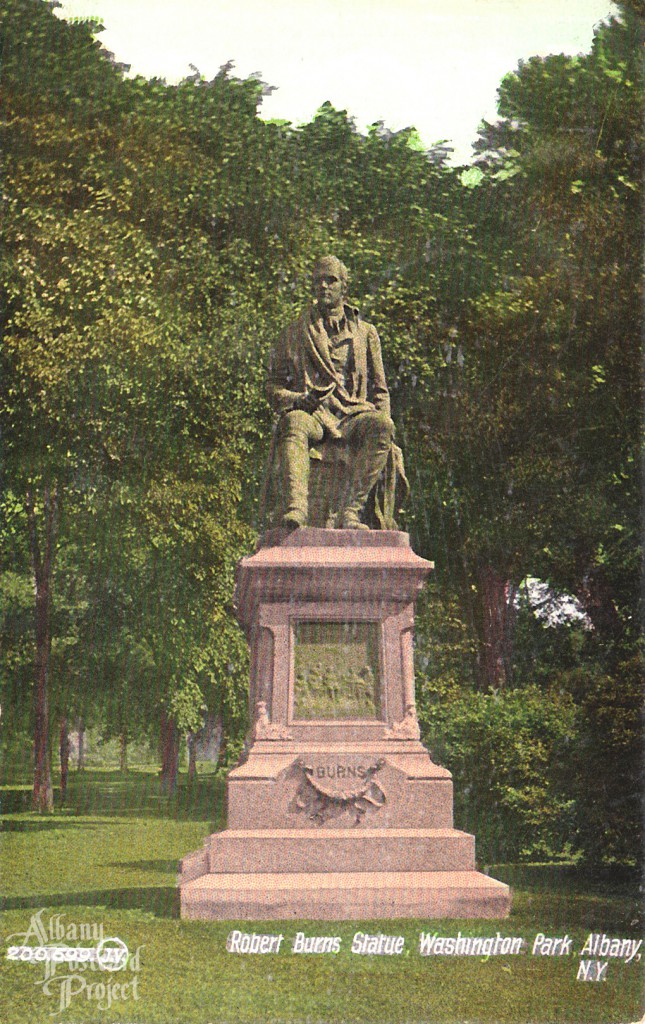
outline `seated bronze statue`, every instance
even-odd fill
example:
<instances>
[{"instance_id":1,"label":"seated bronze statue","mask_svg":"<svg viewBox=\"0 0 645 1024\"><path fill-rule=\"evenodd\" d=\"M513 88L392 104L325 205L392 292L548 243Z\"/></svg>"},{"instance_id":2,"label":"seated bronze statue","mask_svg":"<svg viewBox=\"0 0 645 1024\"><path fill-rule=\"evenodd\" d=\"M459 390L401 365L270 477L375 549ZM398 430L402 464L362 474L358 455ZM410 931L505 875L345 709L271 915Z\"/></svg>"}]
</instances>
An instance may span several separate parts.
<instances>
[{"instance_id":1,"label":"seated bronze statue","mask_svg":"<svg viewBox=\"0 0 645 1024\"><path fill-rule=\"evenodd\" d=\"M396 479L401 477L406 487L401 451L394 443L394 425L390 417L390 399L384 372L379 338L375 327L361 319L357 309L345 302L348 280L347 268L335 256L326 256L317 263L313 272L314 304L287 328L270 356L267 388L269 400L278 417L274 433L265 490L265 503L275 510L276 525L292 529L309 525L342 529L397 528L394 520Z\"/></svg>"}]
</instances>

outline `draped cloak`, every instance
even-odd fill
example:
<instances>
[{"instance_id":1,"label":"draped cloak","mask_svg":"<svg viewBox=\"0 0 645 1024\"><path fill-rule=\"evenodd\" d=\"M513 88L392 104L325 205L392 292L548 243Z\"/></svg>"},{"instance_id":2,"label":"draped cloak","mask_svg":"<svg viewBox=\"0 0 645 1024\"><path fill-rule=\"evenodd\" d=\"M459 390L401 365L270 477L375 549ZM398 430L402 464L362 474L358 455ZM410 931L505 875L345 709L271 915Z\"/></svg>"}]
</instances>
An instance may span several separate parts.
<instances>
[{"instance_id":1,"label":"draped cloak","mask_svg":"<svg viewBox=\"0 0 645 1024\"><path fill-rule=\"evenodd\" d=\"M318 311L312 307L306 310L284 331L270 357L267 379L267 396L274 411L281 415L297 407L303 393L314 388L322 389L332 383L336 385L334 392L323 401L312 415L325 427L334 428L347 417L375 409L390 416L390 398L385 376L378 333L373 325L360 319L357 308L344 304L346 337L350 340L347 363L341 377L334 363L331 353L331 342ZM407 493L409 486L405 473L401 449L392 442L382 480L373 499L373 518L381 529L398 529L394 518L397 480ZM276 434L274 430L262 502L265 511L276 459Z\"/></svg>"},{"instance_id":2,"label":"draped cloak","mask_svg":"<svg viewBox=\"0 0 645 1024\"><path fill-rule=\"evenodd\" d=\"M276 412L283 413L297 407L297 400L307 389L324 387L332 383L337 384L334 393L323 402L323 410L332 415L335 421L373 408L390 415L390 400L384 371L379 338L374 326L360 319L357 308L344 305L347 337L352 339L343 381L339 377L331 356L329 336L317 311L311 308L303 312L299 318L286 329L272 353L269 365L267 388L269 401Z\"/></svg>"}]
</instances>

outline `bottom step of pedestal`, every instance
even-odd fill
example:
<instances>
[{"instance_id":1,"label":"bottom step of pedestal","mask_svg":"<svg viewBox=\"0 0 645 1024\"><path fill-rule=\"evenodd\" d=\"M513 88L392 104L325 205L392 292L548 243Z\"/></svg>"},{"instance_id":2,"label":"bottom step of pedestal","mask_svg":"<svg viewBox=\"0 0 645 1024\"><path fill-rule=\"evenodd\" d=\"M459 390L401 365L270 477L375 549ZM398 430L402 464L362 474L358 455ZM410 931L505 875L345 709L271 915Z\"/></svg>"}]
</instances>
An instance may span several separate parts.
<instances>
[{"instance_id":1,"label":"bottom step of pedestal","mask_svg":"<svg viewBox=\"0 0 645 1024\"><path fill-rule=\"evenodd\" d=\"M476 871L437 871L433 872L279 873L235 874L207 874L181 885L181 914L182 918L221 920L280 920L285 919L358 920L388 918L495 918L508 916L510 908L510 892L508 886Z\"/></svg>"}]
</instances>

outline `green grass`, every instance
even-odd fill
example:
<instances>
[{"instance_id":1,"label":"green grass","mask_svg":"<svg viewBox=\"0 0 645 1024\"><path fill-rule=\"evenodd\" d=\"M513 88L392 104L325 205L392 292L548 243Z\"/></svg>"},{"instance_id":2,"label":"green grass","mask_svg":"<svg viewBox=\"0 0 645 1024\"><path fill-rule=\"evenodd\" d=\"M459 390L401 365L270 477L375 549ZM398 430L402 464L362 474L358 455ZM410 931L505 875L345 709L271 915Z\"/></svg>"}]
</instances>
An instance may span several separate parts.
<instances>
[{"instance_id":1,"label":"green grass","mask_svg":"<svg viewBox=\"0 0 645 1024\"><path fill-rule=\"evenodd\" d=\"M579 956L556 958L530 956L479 958L421 957L418 952L419 931L522 936L531 943L537 933L574 936L574 951L580 950L590 930L618 936L639 936L639 904L633 882L617 874L592 882L580 869L564 866L491 866L485 870L512 885L514 893L512 915L505 921L259 922L191 922L178 919L176 862L222 824L223 781L215 775L203 775L189 788L184 777L177 798L160 797L156 775L148 769L132 771L124 779L118 772L89 770L72 776L67 807L46 818L28 811L28 785L3 786L4 828L1 864L5 899L0 928L4 951L10 934L26 931L32 914L43 908L43 921L59 913L62 924L100 923L106 936L119 936L133 953L140 946L140 971L110 974L111 984L138 978L138 997L103 1008L83 990L58 1014L60 989L42 992L43 966L2 961L1 1020L7 1024L87 1024L98 1021L108 1024L242 1024L246 1022L328 1024L467 1024L628 1024L642 1014L642 963L610 962L606 983L576 982ZM225 950L230 928L286 935L278 955L233 955ZM357 930L406 936L405 953L399 957L363 957L350 953L351 940ZM298 930L310 935L341 935L341 952L322 956L292 955L290 943ZM85 981L105 983L107 972L84 972Z\"/></svg>"}]
</instances>

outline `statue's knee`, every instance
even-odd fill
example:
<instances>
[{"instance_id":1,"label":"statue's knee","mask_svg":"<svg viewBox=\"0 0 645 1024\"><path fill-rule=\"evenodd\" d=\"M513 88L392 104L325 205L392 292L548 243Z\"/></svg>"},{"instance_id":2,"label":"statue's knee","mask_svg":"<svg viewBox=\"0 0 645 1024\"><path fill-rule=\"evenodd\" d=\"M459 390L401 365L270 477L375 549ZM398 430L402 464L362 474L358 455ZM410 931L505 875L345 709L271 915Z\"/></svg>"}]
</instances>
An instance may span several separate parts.
<instances>
[{"instance_id":1,"label":"statue's knee","mask_svg":"<svg viewBox=\"0 0 645 1024\"><path fill-rule=\"evenodd\" d=\"M385 438L392 440L395 432L395 426L391 418L387 413L380 411L375 411L367 414L371 419L370 429Z\"/></svg>"},{"instance_id":2,"label":"statue's knee","mask_svg":"<svg viewBox=\"0 0 645 1024\"><path fill-rule=\"evenodd\" d=\"M278 435L282 438L298 434L302 435L309 436L311 432L312 417L303 410L291 410L283 415L280 419L278 425Z\"/></svg>"}]
</instances>

